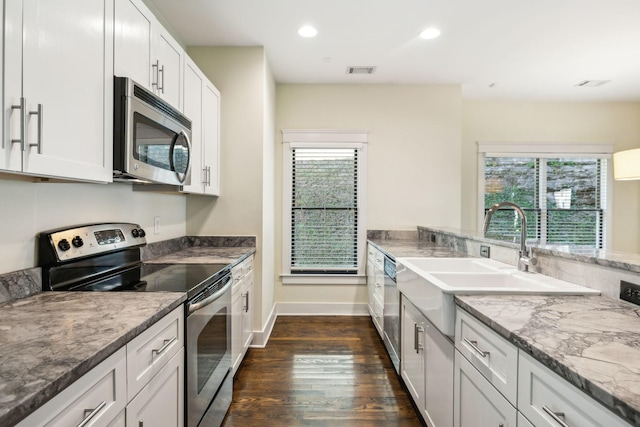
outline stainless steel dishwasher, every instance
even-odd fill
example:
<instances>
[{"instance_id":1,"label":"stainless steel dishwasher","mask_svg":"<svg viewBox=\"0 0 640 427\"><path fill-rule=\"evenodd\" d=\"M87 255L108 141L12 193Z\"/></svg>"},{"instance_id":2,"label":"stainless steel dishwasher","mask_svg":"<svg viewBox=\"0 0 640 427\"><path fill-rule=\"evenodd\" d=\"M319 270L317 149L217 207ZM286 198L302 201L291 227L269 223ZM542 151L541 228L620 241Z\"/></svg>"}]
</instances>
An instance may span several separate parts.
<instances>
[{"instance_id":1,"label":"stainless steel dishwasher","mask_svg":"<svg viewBox=\"0 0 640 427\"><path fill-rule=\"evenodd\" d=\"M394 259L385 254L384 263L384 291L383 326L384 334L383 341L396 372L399 373L400 355L400 300L396 280L396 264Z\"/></svg>"}]
</instances>

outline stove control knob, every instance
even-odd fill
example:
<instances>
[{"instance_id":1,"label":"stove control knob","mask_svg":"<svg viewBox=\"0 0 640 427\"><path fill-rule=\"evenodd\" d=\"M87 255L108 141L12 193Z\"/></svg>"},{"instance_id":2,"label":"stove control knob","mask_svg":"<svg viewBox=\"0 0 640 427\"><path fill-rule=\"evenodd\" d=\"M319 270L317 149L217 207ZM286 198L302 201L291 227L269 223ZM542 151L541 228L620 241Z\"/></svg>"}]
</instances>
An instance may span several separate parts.
<instances>
[{"instance_id":1,"label":"stove control knob","mask_svg":"<svg viewBox=\"0 0 640 427\"><path fill-rule=\"evenodd\" d=\"M68 240L67 239L63 239L58 242L58 248L63 251L65 251L69 250L71 246Z\"/></svg>"},{"instance_id":2,"label":"stove control knob","mask_svg":"<svg viewBox=\"0 0 640 427\"><path fill-rule=\"evenodd\" d=\"M144 237L146 236L146 232L141 228L137 231L139 232L139 237Z\"/></svg>"},{"instance_id":3,"label":"stove control knob","mask_svg":"<svg viewBox=\"0 0 640 427\"><path fill-rule=\"evenodd\" d=\"M74 247L78 248L82 247L84 243L81 237L80 236L76 236L72 239L72 243Z\"/></svg>"},{"instance_id":4,"label":"stove control knob","mask_svg":"<svg viewBox=\"0 0 640 427\"><path fill-rule=\"evenodd\" d=\"M134 238L140 237L139 236L139 230L134 228L135 229L132 229L131 233Z\"/></svg>"}]
</instances>

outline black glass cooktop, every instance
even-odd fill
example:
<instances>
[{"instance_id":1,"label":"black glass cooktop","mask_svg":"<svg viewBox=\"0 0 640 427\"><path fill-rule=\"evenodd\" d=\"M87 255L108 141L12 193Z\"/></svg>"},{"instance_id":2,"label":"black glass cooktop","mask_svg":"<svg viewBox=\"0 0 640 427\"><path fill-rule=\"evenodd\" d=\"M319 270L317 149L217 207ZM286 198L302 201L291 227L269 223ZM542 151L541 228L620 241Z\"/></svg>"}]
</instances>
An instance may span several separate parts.
<instances>
[{"instance_id":1,"label":"black glass cooktop","mask_svg":"<svg viewBox=\"0 0 640 427\"><path fill-rule=\"evenodd\" d=\"M162 291L177 292L187 292L189 297L194 296L208 285L215 282L229 272L228 264L141 264L116 274L83 284L77 284L73 288L57 290L90 291L123 291L156 292Z\"/></svg>"}]
</instances>

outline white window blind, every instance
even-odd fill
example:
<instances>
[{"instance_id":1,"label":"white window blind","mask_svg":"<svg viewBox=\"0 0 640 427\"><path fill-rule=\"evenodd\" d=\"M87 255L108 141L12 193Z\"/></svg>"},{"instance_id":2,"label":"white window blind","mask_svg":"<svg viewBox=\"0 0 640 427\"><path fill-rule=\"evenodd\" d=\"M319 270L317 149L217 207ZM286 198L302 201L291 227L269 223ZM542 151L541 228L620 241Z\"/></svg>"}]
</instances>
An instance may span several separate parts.
<instances>
[{"instance_id":1,"label":"white window blind","mask_svg":"<svg viewBox=\"0 0 640 427\"><path fill-rule=\"evenodd\" d=\"M511 157L486 155L484 159L484 203L485 213L492 204L504 201L510 201L523 207L527 217L527 240L534 243L545 244L585 246L595 248L604 248L606 240L607 173L608 159L595 156L582 157L574 155L560 156L550 155L525 155L521 157ZM487 236L515 239L520 233L520 222L513 210L500 210L493 216Z\"/></svg>"},{"instance_id":2,"label":"white window blind","mask_svg":"<svg viewBox=\"0 0 640 427\"><path fill-rule=\"evenodd\" d=\"M358 158L359 150L355 148L292 148L291 163L291 249L290 266L292 274L319 273L356 274L358 270L358 233L359 222L358 199Z\"/></svg>"}]
</instances>

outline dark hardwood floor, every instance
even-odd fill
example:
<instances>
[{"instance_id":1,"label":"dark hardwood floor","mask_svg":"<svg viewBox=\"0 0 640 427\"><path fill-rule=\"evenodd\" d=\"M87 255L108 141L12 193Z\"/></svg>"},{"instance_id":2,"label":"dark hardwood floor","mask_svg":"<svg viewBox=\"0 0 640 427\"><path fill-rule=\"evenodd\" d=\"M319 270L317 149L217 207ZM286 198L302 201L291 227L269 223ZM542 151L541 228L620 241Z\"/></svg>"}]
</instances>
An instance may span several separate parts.
<instances>
[{"instance_id":1,"label":"dark hardwood floor","mask_svg":"<svg viewBox=\"0 0 640 427\"><path fill-rule=\"evenodd\" d=\"M401 386L376 330L368 317L326 316L311 317L301 316L281 317L277 320L268 344L265 349L249 349L244 361L235 378L233 400L222 427L315 426L349 427L354 426L422 426L406 392Z\"/></svg>"}]
</instances>

